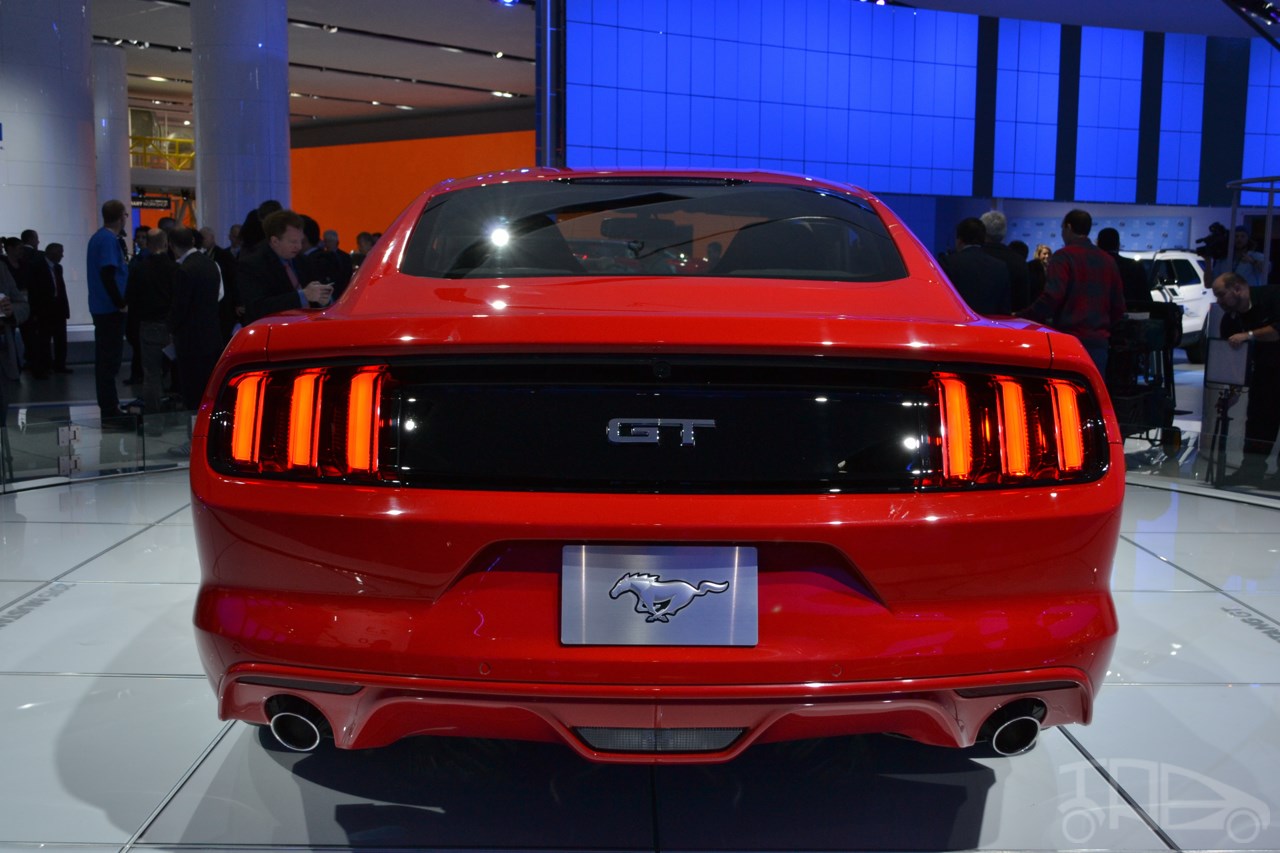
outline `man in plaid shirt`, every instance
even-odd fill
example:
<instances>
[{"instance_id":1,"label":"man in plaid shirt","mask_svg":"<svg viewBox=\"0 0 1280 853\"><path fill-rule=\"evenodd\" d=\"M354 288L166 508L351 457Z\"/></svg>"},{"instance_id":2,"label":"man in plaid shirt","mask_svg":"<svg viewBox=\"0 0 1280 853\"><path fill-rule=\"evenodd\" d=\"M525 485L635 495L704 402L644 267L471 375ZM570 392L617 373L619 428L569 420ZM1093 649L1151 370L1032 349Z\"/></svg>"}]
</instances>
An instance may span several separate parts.
<instances>
[{"instance_id":1,"label":"man in plaid shirt","mask_svg":"<svg viewBox=\"0 0 1280 853\"><path fill-rule=\"evenodd\" d=\"M1088 237L1092 226L1090 213L1074 208L1063 217L1061 234L1065 245L1051 256L1047 266L1045 287L1038 299L1018 315L1047 325L1078 337L1105 379L1111 328L1123 319L1125 308L1123 284L1116 262L1110 255L1093 245Z\"/></svg>"}]
</instances>

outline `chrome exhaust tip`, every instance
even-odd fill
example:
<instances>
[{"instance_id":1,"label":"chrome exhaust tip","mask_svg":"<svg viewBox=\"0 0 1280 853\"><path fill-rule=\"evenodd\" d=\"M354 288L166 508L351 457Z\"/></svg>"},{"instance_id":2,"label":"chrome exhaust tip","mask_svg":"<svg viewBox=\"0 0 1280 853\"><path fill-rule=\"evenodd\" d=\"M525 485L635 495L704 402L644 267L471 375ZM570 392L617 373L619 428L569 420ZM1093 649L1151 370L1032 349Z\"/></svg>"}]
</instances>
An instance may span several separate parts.
<instances>
[{"instance_id":1,"label":"chrome exhaust tip","mask_svg":"<svg viewBox=\"0 0 1280 853\"><path fill-rule=\"evenodd\" d=\"M1026 753L1035 747L1041 728L1041 724L1047 715L1047 707L1042 700L1032 697L1026 697L1014 701L995 710L984 722L978 734L977 741L989 743L995 753L1002 756L1011 756Z\"/></svg>"},{"instance_id":2,"label":"chrome exhaust tip","mask_svg":"<svg viewBox=\"0 0 1280 853\"><path fill-rule=\"evenodd\" d=\"M991 746L995 752L1003 756L1011 756L1026 753L1035 747L1040 731L1040 721L1032 716L1019 716L1007 720L997 726L991 737Z\"/></svg>"},{"instance_id":3,"label":"chrome exhaust tip","mask_svg":"<svg viewBox=\"0 0 1280 853\"><path fill-rule=\"evenodd\" d=\"M319 745L321 738L318 726L304 715L288 712L281 712L272 717L269 724L272 734L281 745L293 751L306 752L312 751Z\"/></svg>"},{"instance_id":4,"label":"chrome exhaust tip","mask_svg":"<svg viewBox=\"0 0 1280 853\"><path fill-rule=\"evenodd\" d=\"M278 743L287 749L298 752L309 752L315 750L325 738L331 735L331 728L321 712L305 700L290 696L279 696L272 699L267 704L270 731Z\"/></svg>"}]
</instances>

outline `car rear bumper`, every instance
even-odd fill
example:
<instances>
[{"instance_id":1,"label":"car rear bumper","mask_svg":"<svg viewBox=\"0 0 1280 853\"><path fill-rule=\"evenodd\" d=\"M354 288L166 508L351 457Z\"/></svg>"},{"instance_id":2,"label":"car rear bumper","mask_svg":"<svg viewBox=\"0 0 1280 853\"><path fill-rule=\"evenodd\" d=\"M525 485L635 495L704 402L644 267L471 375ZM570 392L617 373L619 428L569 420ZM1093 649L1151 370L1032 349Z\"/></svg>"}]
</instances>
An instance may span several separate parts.
<instances>
[{"instance_id":1,"label":"car rear bumper","mask_svg":"<svg viewBox=\"0 0 1280 853\"><path fill-rule=\"evenodd\" d=\"M289 696L309 703L326 719L338 748L376 748L413 735L501 738L564 743L589 760L613 763L710 763L728 761L755 743L866 733L893 733L938 746L968 747L990 735L983 726L1003 709L1030 702L1043 706L1042 727L1090 721L1094 688L1083 671L1062 667L973 676L872 682L781 685L727 685L677 688L636 685L552 685L390 677L262 665L235 666L218 684L220 717L268 725L272 701ZM605 730L662 733L731 730L728 746L694 751L628 751L594 747L588 742Z\"/></svg>"},{"instance_id":2,"label":"car rear bumper","mask_svg":"<svg viewBox=\"0 0 1280 853\"><path fill-rule=\"evenodd\" d=\"M422 734L560 741L595 761L726 761L754 742L869 732L895 732L933 745L970 746L993 713L1022 698L1044 703L1043 726L1087 721L1118 630L1108 587L1123 491L1121 447L1111 444L1112 467L1094 483L1012 491L892 495L784 496L508 494L377 488L325 488L227 478L193 465L193 510L203 574L195 615L198 647L224 717L265 724L270 700L284 695L308 701L328 720L340 748L371 747ZM561 641L561 549L565 543L746 544L759 549L759 643L745 647L569 645ZM647 730L740 728L728 746L708 752L647 754L592 748L578 734L584 728Z\"/></svg>"}]
</instances>

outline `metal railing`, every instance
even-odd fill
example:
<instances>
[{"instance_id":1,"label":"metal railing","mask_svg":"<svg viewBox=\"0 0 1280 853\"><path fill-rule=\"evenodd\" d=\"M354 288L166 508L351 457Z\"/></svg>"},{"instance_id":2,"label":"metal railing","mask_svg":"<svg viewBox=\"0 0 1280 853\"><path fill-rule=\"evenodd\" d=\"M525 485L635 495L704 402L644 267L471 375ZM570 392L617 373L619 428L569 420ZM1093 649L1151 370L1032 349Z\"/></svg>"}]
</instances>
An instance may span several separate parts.
<instances>
[{"instance_id":1,"label":"metal railing","mask_svg":"<svg viewBox=\"0 0 1280 853\"><path fill-rule=\"evenodd\" d=\"M195 146L194 140L174 137L158 137L130 135L131 167L176 171L189 171L194 170Z\"/></svg>"}]
</instances>

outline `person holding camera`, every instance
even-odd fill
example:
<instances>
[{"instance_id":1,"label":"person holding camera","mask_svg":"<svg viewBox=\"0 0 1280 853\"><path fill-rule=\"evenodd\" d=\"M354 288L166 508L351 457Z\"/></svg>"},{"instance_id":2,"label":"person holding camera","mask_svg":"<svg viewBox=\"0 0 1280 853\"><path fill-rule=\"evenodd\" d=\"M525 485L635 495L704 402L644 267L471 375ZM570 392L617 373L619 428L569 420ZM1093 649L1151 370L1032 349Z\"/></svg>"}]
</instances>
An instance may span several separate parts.
<instances>
[{"instance_id":1,"label":"person holding camera","mask_svg":"<svg viewBox=\"0 0 1280 853\"><path fill-rule=\"evenodd\" d=\"M1234 232L1233 262L1234 266L1233 271L1247 282L1252 287L1260 287L1266 285L1269 266L1263 253L1254 248L1249 230L1243 226L1237 226Z\"/></svg>"},{"instance_id":2,"label":"person holding camera","mask_svg":"<svg viewBox=\"0 0 1280 853\"><path fill-rule=\"evenodd\" d=\"M1224 479L1227 485L1261 485L1266 472L1266 462L1272 451L1280 426L1280 289L1269 287L1254 288L1240 275L1228 271L1214 279L1212 287L1217 303L1225 312L1219 332L1234 350L1248 345L1252 349L1249 399L1246 412L1244 455L1240 468Z\"/></svg>"}]
</instances>

